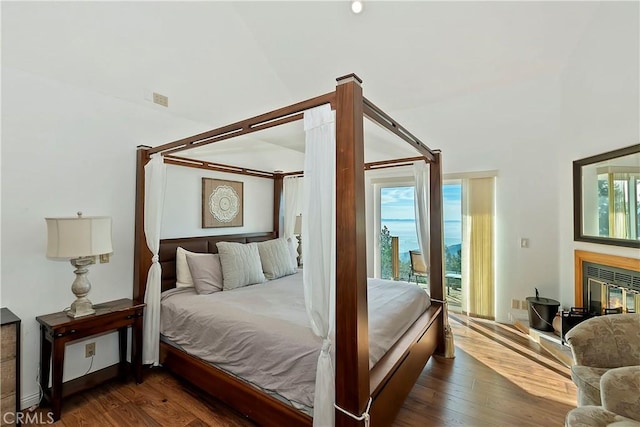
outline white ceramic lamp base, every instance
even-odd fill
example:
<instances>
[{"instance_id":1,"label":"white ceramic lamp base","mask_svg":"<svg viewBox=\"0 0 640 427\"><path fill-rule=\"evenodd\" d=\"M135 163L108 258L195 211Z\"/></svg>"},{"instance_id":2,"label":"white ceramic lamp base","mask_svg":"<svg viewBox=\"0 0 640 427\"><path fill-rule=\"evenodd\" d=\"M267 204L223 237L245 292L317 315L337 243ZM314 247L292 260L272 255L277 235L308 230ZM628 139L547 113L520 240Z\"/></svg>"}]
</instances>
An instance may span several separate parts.
<instances>
[{"instance_id":1,"label":"white ceramic lamp base","mask_svg":"<svg viewBox=\"0 0 640 427\"><path fill-rule=\"evenodd\" d=\"M95 263L95 257L80 257L82 258L72 259L71 264L77 269L75 270L76 278L72 285L72 291L77 298L71 305L70 310L66 311L68 316L74 318L95 314L91 301L87 297L87 296L91 289L91 285L87 277L88 270L88 266Z\"/></svg>"}]
</instances>

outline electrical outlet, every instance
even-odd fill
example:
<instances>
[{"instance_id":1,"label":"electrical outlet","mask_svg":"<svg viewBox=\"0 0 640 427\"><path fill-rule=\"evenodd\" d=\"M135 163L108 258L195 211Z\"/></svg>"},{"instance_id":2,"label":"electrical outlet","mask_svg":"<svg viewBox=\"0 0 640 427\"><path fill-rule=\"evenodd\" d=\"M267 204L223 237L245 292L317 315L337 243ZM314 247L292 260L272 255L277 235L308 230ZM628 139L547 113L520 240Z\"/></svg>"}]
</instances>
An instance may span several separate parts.
<instances>
[{"instance_id":1,"label":"electrical outlet","mask_svg":"<svg viewBox=\"0 0 640 427\"><path fill-rule=\"evenodd\" d=\"M168 107L168 97L155 92L153 92L153 102L159 105L166 107Z\"/></svg>"},{"instance_id":2,"label":"electrical outlet","mask_svg":"<svg viewBox=\"0 0 640 427\"><path fill-rule=\"evenodd\" d=\"M518 309L520 308L519 304L519 300L516 299L512 299L511 302L511 308L514 309Z\"/></svg>"},{"instance_id":3,"label":"electrical outlet","mask_svg":"<svg viewBox=\"0 0 640 427\"><path fill-rule=\"evenodd\" d=\"M520 303L520 308L523 310L528 310L528 302L525 300L521 300Z\"/></svg>"},{"instance_id":4,"label":"electrical outlet","mask_svg":"<svg viewBox=\"0 0 640 427\"><path fill-rule=\"evenodd\" d=\"M85 349L85 358L89 358L90 357L95 356L96 352L96 347L95 342L91 342L91 343L86 344Z\"/></svg>"}]
</instances>

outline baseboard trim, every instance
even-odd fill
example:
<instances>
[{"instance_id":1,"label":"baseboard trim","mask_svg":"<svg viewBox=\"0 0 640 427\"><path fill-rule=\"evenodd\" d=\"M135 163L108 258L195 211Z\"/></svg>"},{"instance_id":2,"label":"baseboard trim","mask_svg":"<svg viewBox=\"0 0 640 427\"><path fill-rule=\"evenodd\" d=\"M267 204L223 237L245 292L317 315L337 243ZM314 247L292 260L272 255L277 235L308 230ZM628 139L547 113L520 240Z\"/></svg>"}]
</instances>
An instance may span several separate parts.
<instances>
[{"instance_id":1,"label":"baseboard trim","mask_svg":"<svg viewBox=\"0 0 640 427\"><path fill-rule=\"evenodd\" d=\"M20 403L21 410L26 410L32 407L33 406L39 406L41 400L41 396L39 392L34 394L24 397L21 398Z\"/></svg>"}]
</instances>

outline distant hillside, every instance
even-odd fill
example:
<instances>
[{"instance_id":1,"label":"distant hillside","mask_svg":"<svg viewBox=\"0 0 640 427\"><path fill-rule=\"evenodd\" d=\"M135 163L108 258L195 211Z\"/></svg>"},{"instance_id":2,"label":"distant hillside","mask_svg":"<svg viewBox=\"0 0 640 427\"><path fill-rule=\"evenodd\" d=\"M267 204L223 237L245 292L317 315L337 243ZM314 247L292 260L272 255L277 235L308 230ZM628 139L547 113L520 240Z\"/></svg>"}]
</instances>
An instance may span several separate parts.
<instances>
[{"instance_id":1,"label":"distant hillside","mask_svg":"<svg viewBox=\"0 0 640 427\"><path fill-rule=\"evenodd\" d=\"M448 246L445 247L445 253L449 253L456 254L460 251L461 251L461 243L460 243ZM405 262L409 262L410 260L409 252L401 252L400 251L399 256L400 261Z\"/></svg>"},{"instance_id":2,"label":"distant hillside","mask_svg":"<svg viewBox=\"0 0 640 427\"><path fill-rule=\"evenodd\" d=\"M446 246L446 250L452 253L456 253L461 250L461 243L457 244L451 245L447 247Z\"/></svg>"}]
</instances>

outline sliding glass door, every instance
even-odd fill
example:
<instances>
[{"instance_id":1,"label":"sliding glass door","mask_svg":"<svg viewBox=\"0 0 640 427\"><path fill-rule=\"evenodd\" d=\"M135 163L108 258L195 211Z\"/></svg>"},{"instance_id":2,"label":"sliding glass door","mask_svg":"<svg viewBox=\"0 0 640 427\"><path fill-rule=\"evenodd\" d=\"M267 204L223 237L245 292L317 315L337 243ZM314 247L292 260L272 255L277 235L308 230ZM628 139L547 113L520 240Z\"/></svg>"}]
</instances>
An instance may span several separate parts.
<instances>
[{"instance_id":1,"label":"sliding glass door","mask_svg":"<svg viewBox=\"0 0 640 427\"><path fill-rule=\"evenodd\" d=\"M414 185L396 185L394 186L384 186L380 188L380 219L379 223L380 235L380 269L381 277L385 279L396 279L415 282L423 286L428 283L428 275L421 273L419 266L413 265L410 254L411 251L419 252L419 248L416 229L414 203ZM461 302L462 283L462 184L460 180L445 183L443 190L444 214L445 270L445 283L450 304L459 307ZM393 271L396 264L398 271Z\"/></svg>"},{"instance_id":2,"label":"sliding glass door","mask_svg":"<svg viewBox=\"0 0 640 427\"><path fill-rule=\"evenodd\" d=\"M462 302L462 271L463 267L462 260L463 236L462 231L462 182L459 180L453 180L444 182L443 189L444 242L445 276L445 284L447 297L450 307L454 310L460 310Z\"/></svg>"},{"instance_id":3,"label":"sliding glass door","mask_svg":"<svg viewBox=\"0 0 640 427\"><path fill-rule=\"evenodd\" d=\"M495 176L445 180L443 188L445 291L451 310L477 317L494 318L495 280L494 272L495 200ZM392 182L377 186L378 213L376 223L379 239L379 252L375 255L381 278L409 281L428 289L428 275L412 260L411 251L419 252L415 220L413 182Z\"/></svg>"},{"instance_id":4,"label":"sliding glass door","mask_svg":"<svg viewBox=\"0 0 640 427\"><path fill-rule=\"evenodd\" d=\"M380 243L381 277L385 279L396 278L393 271L394 257L397 257L398 267L398 280L408 280L411 273L410 256L409 251L419 251L415 221L414 200L414 186L409 186L380 187L380 233L381 239ZM397 239L398 254L394 254L393 238Z\"/></svg>"}]
</instances>

